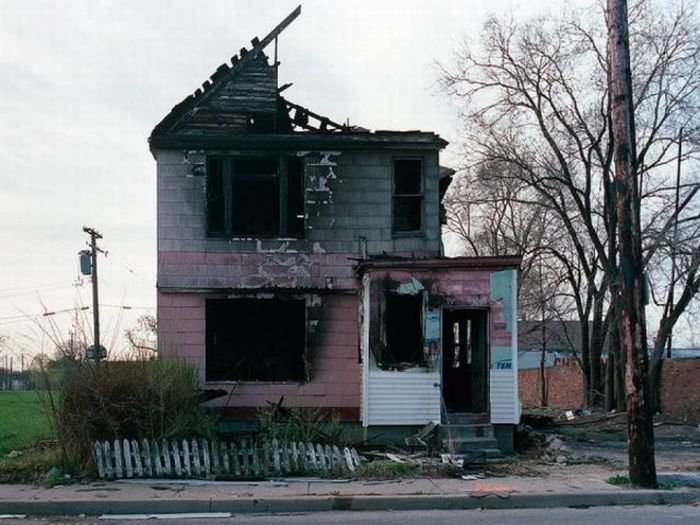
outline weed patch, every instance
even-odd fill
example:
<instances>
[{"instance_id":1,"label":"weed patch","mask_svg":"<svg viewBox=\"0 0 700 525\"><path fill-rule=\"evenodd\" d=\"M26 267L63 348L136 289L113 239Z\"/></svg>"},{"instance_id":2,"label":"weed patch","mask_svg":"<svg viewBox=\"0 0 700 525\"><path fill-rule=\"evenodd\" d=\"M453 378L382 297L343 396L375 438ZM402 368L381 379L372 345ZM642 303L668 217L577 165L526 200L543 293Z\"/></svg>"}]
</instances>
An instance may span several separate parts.
<instances>
[{"instance_id":1,"label":"weed patch","mask_svg":"<svg viewBox=\"0 0 700 525\"><path fill-rule=\"evenodd\" d=\"M616 475L612 476L606 480L608 484L633 488L634 486L627 475ZM679 487L677 484L670 482L662 482L657 484L657 489L662 490L673 490Z\"/></svg>"},{"instance_id":2,"label":"weed patch","mask_svg":"<svg viewBox=\"0 0 700 525\"><path fill-rule=\"evenodd\" d=\"M258 439L271 441L274 437L281 442L291 442L320 443L341 446L345 445L342 438L343 427L338 415L334 413L325 413L318 408L294 407L289 408L282 406L282 399L277 403L269 403L267 407L262 408L257 411Z\"/></svg>"},{"instance_id":3,"label":"weed patch","mask_svg":"<svg viewBox=\"0 0 700 525\"><path fill-rule=\"evenodd\" d=\"M79 465L75 462L67 461L56 442L38 444L13 453L0 459L0 483L32 483L50 487L60 483L65 483L67 479L72 479L71 475L79 470ZM68 478L64 474L69 474Z\"/></svg>"},{"instance_id":4,"label":"weed patch","mask_svg":"<svg viewBox=\"0 0 700 525\"><path fill-rule=\"evenodd\" d=\"M455 477L463 471L454 465L442 464L428 464L422 465L406 463L401 463L389 460L376 460L360 465L356 470L354 474L357 479L370 480L388 480L401 479L424 478L436 478Z\"/></svg>"},{"instance_id":5,"label":"weed patch","mask_svg":"<svg viewBox=\"0 0 700 525\"><path fill-rule=\"evenodd\" d=\"M51 410L51 418L65 458L78 457L84 471L92 471L92 443L97 440L132 439L175 439L197 437L211 437L214 432L214 420L200 405L197 371L191 365L173 360L155 360L151 361L83 363L65 383L60 393L49 392L46 401Z\"/></svg>"}]
</instances>

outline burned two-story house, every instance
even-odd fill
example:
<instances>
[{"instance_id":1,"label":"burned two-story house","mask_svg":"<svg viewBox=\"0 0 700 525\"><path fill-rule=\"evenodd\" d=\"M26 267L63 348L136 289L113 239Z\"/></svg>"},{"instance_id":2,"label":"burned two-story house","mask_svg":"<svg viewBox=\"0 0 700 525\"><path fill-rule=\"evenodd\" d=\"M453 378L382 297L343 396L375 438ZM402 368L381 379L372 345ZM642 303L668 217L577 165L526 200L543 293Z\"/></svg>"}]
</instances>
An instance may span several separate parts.
<instances>
[{"instance_id":1,"label":"burned two-story house","mask_svg":"<svg viewBox=\"0 0 700 525\"><path fill-rule=\"evenodd\" d=\"M281 399L286 407L313 407L332 412L369 433L377 430L407 433L429 422L462 422L494 429L506 448L521 412L517 396L516 301L517 258L446 258L441 253L441 201L454 172L440 167L439 154L447 143L434 133L418 131L374 131L337 123L287 99L278 83L278 62L264 53L299 12L299 7L268 35L223 64L196 91L174 107L152 132L149 145L157 162L158 322L162 354L187 360L198 367L203 388L225 390L227 394L211 402L229 420L253 419L258 408Z\"/></svg>"}]
</instances>

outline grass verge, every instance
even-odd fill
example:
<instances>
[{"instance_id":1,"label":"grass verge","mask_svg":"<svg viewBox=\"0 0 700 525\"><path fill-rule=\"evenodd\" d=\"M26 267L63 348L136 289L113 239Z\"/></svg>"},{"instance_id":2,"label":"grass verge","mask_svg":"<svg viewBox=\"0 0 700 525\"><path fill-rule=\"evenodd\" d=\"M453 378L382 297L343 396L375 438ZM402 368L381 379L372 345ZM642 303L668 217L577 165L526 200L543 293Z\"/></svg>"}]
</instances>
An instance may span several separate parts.
<instances>
[{"instance_id":1,"label":"grass verge","mask_svg":"<svg viewBox=\"0 0 700 525\"><path fill-rule=\"evenodd\" d=\"M0 483L45 483L47 473L62 462L49 421L44 410L39 394L35 391L0 391Z\"/></svg>"},{"instance_id":2,"label":"grass verge","mask_svg":"<svg viewBox=\"0 0 700 525\"><path fill-rule=\"evenodd\" d=\"M607 479L607 483L616 486L620 486L630 488L634 488L634 486L627 475L614 475ZM658 483L657 488L659 490L673 490L679 487L674 483Z\"/></svg>"},{"instance_id":3,"label":"grass verge","mask_svg":"<svg viewBox=\"0 0 700 525\"><path fill-rule=\"evenodd\" d=\"M54 438L47 418L38 395L36 391L0 391L0 459L12 451L20 451L31 447L37 443L46 440L50 440Z\"/></svg>"}]
</instances>

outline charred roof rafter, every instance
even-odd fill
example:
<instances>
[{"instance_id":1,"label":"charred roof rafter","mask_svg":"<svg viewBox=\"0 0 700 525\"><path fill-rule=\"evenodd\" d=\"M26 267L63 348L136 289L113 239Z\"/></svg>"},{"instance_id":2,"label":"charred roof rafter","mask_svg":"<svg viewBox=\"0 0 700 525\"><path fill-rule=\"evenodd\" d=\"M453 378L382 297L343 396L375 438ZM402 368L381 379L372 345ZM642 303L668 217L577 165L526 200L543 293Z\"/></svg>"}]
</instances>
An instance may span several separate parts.
<instances>
[{"instance_id":1,"label":"charred roof rafter","mask_svg":"<svg viewBox=\"0 0 700 525\"><path fill-rule=\"evenodd\" d=\"M290 117L291 123L295 126L308 131L319 131L323 132L332 131L348 131L352 129L358 131L356 127L337 123L324 116L317 114L302 106L283 99L287 111ZM310 117L319 122L314 126L309 121Z\"/></svg>"},{"instance_id":2,"label":"charred roof rafter","mask_svg":"<svg viewBox=\"0 0 700 525\"><path fill-rule=\"evenodd\" d=\"M280 33L290 25L301 13L301 5L299 5L267 35L261 41L255 36L251 41L252 49L241 48L238 55L231 56L231 67L226 63L221 64L208 80L203 83L201 88L199 88L174 107L171 111L153 130L152 135L170 131L195 110L194 103L200 105L221 87L231 77L239 72L247 65L261 56L265 57L263 51L271 42L276 40Z\"/></svg>"}]
</instances>

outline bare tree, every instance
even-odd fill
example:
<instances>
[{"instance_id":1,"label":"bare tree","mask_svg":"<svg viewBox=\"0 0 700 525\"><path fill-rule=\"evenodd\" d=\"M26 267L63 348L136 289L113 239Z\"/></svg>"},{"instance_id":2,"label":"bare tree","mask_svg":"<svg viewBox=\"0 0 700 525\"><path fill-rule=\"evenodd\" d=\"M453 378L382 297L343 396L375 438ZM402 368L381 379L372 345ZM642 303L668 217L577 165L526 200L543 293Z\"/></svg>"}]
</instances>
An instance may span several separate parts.
<instances>
[{"instance_id":1,"label":"bare tree","mask_svg":"<svg viewBox=\"0 0 700 525\"><path fill-rule=\"evenodd\" d=\"M129 347L134 358L143 360L151 359L157 356L158 349L157 326L157 321L154 315L149 313L141 315L137 320L135 327L126 330L125 334Z\"/></svg>"},{"instance_id":2,"label":"bare tree","mask_svg":"<svg viewBox=\"0 0 700 525\"><path fill-rule=\"evenodd\" d=\"M581 326L582 365L586 379L589 404L601 404L604 390L601 357L606 338L619 322L619 274L617 237L616 188L614 181L610 72L606 29L601 12L582 11L520 23L490 19L485 26L479 46L472 48L466 45L457 52L454 67L443 69L441 81L444 89L464 102L464 170L469 173L487 163L502 166L501 174L535 193L537 205L548 210L548 223L565 242L545 245L563 268L570 297ZM651 2L639 1L630 8L630 36L633 71L634 112L637 119L635 162L642 203L640 225L647 264L673 229L674 215L687 217L681 229L692 230L699 221L691 214L693 181L687 180L678 212L673 209L674 184L669 184L668 171L677 158L676 141L678 127L686 129L688 147L683 156L691 162L699 152L700 116L700 77L698 73L700 28L689 7L676 3L658 8ZM616 339L608 340L613 362L622 363ZM690 274L674 277L681 282Z\"/></svg>"}]
</instances>

